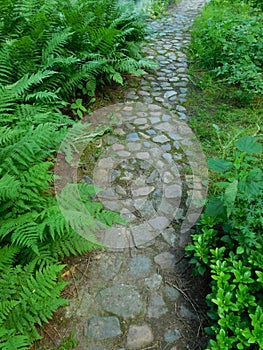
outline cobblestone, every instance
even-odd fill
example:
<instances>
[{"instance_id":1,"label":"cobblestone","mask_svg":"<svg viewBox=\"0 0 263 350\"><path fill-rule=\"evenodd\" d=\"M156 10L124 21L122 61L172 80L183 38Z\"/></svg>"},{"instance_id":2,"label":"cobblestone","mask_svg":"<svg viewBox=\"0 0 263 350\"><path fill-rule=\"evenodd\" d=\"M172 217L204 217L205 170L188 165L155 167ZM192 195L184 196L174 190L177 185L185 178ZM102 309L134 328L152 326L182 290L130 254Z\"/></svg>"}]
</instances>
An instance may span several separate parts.
<instances>
[{"instance_id":1,"label":"cobblestone","mask_svg":"<svg viewBox=\"0 0 263 350\"><path fill-rule=\"evenodd\" d=\"M77 325L77 334L86 334L79 337L78 350L127 350L148 348L157 349L183 350L189 347L180 340L184 334L185 323L188 322L197 335L199 325L196 315L180 290L167 281L171 279L185 242L189 241L188 222L194 223L198 217L198 211L192 202L203 200L203 175L198 173L203 170L196 158L197 150L196 144L192 142L189 128L184 121L188 119L188 114L184 104L187 94L188 81L187 72L188 62L184 52L190 40L189 31L192 21L207 0L179 0L178 4L173 4L168 14L159 20L149 20L148 25L151 30L148 41L142 49L145 55L159 64L149 74L145 74L136 87L130 87L127 92L125 104L116 106L116 116L121 119L112 135L108 139L109 145L99 160L94 175L94 182L97 187L105 189L96 195L105 207L120 213L128 222L103 229L98 232L98 240L108 248L94 253L87 270L88 277L86 284L79 293L81 300L70 304L67 310L67 316L81 318L82 326ZM172 223L174 219L188 224L181 229L173 228ZM189 165L196 180L194 184L185 175ZM184 175L181 180L181 170Z\"/></svg>"}]
</instances>

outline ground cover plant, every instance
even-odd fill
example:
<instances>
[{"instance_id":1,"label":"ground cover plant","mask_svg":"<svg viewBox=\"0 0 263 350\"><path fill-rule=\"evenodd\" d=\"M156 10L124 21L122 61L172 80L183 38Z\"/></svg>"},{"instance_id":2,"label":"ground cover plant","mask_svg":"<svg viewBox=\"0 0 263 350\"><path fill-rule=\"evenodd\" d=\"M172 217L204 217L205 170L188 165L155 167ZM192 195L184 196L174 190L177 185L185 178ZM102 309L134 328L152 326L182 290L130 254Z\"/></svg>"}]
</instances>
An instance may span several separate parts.
<instances>
[{"instance_id":1,"label":"ground cover plant","mask_svg":"<svg viewBox=\"0 0 263 350\"><path fill-rule=\"evenodd\" d=\"M207 155L210 172L210 193L204 212L192 237L194 241L187 248L187 253L195 267L196 273L202 274L207 273L211 275L210 291L207 297L211 326L206 330L212 337L206 349L263 349L263 336L262 329L263 315L262 292L263 288L262 273L262 223L263 176L262 171L262 119L263 111L262 104L263 98L260 86L262 82L262 39L258 32L263 22L257 22L262 16L261 8L241 1L210 1L194 25L191 49L189 56L192 61L191 72L192 87L188 102L193 118L190 123L200 140Z\"/></svg>"},{"instance_id":2,"label":"ground cover plant","mask_svg":"<svg viewBox=\"0 0 263 350\"><path fill-rule=\"evenodd\" d=\"M212 1L206 8L202 16L197 19L193 28L193 40L190 47L199 66L206 69L221 81L240 87L239 93L250 95L261 94L263 90L262 68L263 62L262 49L263 45L262 32L262 24L263 16L262 12L257 9L253 8L248 4L242 1Z\"/></svg>"},{"instance_id":3,"label":"ground cover plant","mask_svg":"<svg viewBox=\"0 0 263 350\"><path fill-rule=\"evenodd\" d=\"M60 144L66 136L68 129L74 130L76 123L87 112L89 105L83 106L84 98L87 104L91 102L96 89L111 81L122 83L124 74L140 75L149 64L140 56L138 44L145 34L144 25L138 14L119 6L117 1L65 1L39 1L7 0L0 3L0 119L0 198L1 202L0 237L0 349L6 350L27 349L32 342L40 338L39 332L35 326L41 326L51 318L53 312L66 302L60 295L66 283L60 278L64 266L60 261L65 256L80 254L100 246L93 234L98 224L109 225L120 220L116 214L103 209L102 205L93 200L94 190L93 185L82 183L74 185L81 194L86 211L91 215L84 215L74 203L74 189L66 189L69 202L68 221L62 214L54 190L54 164ZM89 143L103 135L105 129L99 128L95 130L86 130ZM86 233L84 238L78 232L80 227ZM57 194L58 198L64 195L63 191ZM71 190L72 198L68 197Z\"/></svg>"}]
</instances>

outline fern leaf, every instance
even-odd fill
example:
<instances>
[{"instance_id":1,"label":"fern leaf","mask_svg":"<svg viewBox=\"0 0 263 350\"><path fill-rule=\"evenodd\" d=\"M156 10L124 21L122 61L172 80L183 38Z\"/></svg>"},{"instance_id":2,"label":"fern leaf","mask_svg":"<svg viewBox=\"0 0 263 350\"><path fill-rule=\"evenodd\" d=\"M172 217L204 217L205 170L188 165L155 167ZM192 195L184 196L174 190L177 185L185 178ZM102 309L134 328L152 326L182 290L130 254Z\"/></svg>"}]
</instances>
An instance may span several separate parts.
<instances>
[{"instance_id":1,"label":"fern leaf","mask_svg":"<svg viewBox=\"0 0 263 350\"><path fill-rule=\"evenodd\" d=\"M6 245L2 248L0 248L0 270L4 271L5 270L7 266L11 266L15 261L15 258L18 253L20 249L18 247L12 246L10 247Z\"/></svg>"},{"instance_id":2,"label":"fern leaf","mask_svg":"<svg viewBox=\"0 0 263 350\"><path fill-rule=\"evenodd\" d=\"M15 329L7 329L0 327L0 349L3 350L28 350L29 345L32 343L28 337L24 335L17 335Z\"/></svg>"},{"instance_id":3,"label":"fern leaf","mask_svg":"<svg viewBox=\"0 0 263 350\"><path fill-rule=\"evenodd\" d=\"M39 218L41 222L38 226L38 230L39 238L42 242L45 238L45 240L51 236L52 240L60 239L60 237L64 235L67 231L68 233L72 230L71 229L68 223L65 219L61 212L61 211L57 204L49 207L40 213Z\"/></svg>"},{"instance_id":4,"label":"fern leaf","mask_svg":"<svg viewBox=\"0 0 263 350\"><path fill-rule=\"evenodd\" d=\"M27 74L26 74L19 80L15 83L11 85L10 85L9 89L13 89L12 90L16 96L18 96L22 95L25 91L29 90L32 86L41 84L44 80L57 73L54 71L39 71L36 73L31 75Z\"/></svg>"},{"instance_id":5,"label":"fern leaf","mask_svg":"<svg viewBox=\"0 0 263 350\"><path fill-rule=\"evenodd\" d=\"M42 52L42 61L45 66L49 60L50 56L53 55L57 56L62 54L63 52L62 48L63 48L68 41L68 39L72 36L73 32L70 32L70 28L67 28L57 33L53 33L51 38L43 49Z\"/></svg>"},{"instance_id":6,"label":"fern leaf","mask_svg":"<svg viewBox=\"0 0 263 350\"><path fill-rule=\"evenodd\" d=\"M7 318L9 314L13 309L14 308L19 304L19 301L14 300L8 301L3 301L5 300L1 301L0 302L0 325L4 323L2 322Z\"/></svg>"},{"instance_id":7,"label":"fern leaf","mask_svg":"<svg viewBox=\"0 0 263 350\"><path fill-rule=\"evenodd\" d=\"M11 199L13 200L18 197L20 189L21 183L13 176L6 173L0 180L0 200L6 201L7 199Z\"/></svg>"},{"instance_id":8,"label":"fern leaf","mask_svg":"<svg viewBox=\"0 0 263 350\"><path fill-rule=\"evenodd\" d=\"M19 247L26 248L30 248L37 254L39 254L38 247L39 236L38 231L38 225L34 222L28 222L23 225L24 226L21 225L13 231L13 233L11 239L12 244L18 245Z\"/></svg>"},{"instance_id":9,"label":"fern leaf","mask_svg":"<svg viewBox=\"0 0 263 350\"><path fill-rule=\"evenodd\" d=\"M114 28L111 28L101 27L99 28L93 29L93 28L89 30L90 43L92 48L93 53L94 52L99 52L104 55L107 55L113 51L115 44L117 41L118 36L120 33L120 31Z\"/></svg>"}]
</instances>

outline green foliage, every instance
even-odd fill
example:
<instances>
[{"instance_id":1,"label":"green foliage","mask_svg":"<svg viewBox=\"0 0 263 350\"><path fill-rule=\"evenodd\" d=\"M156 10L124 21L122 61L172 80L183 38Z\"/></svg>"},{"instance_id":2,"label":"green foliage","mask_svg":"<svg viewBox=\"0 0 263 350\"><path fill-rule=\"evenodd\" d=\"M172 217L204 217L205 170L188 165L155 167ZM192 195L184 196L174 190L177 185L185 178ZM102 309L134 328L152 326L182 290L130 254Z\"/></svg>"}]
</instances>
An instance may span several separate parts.
<instances>
[{"instance_id":1,"label":"green foliage","mask_svg":"<svg viewBox=\"0 0 263 350\"><path fill-rule=\"evenodd\" d=\"M209 331L215 336L210 342L209 349L215 350L242 349L261 349L263 345L263 335L262 331L263 321L262 279L263 273L262 265L263 261L262 216L263 182L262 170L257 165L262 163L262 145L259 138L254 136L244 136L235 142L231 159L209 159L208 164L209 168L218 174L218 181L215 185L219 188L218 195L210 198L205 211L197 227L197 231L193 236L193 244L186 248L191 258L191 262L195 264L196 272L203 274L208 268L212 276L211 292L207 297L208 305L210 306L209 315L214 322Z\"/></svg>"},{"instance_id":2,"label":"green foliage","mask_svg":"<svg viewBox=\"0 0 263 350\"><path fill-rule=\"evenodd\" d=\"M196 19L193 29L191 47L191 57L200 68L208 70L215 77L228 84L232 84L236 86L247 95L262 94L263 90L262 68L263 64L262 47L263 47L262 30L262 24L263 16L261 12L253 10L249 5L239 1L221 1L213 0L206 6L204 11L201 16Z\"/></svg>"},{"instance_id":3,"label":"green foliage","mask_svg":"<svg viewBox=\"0 0 263 350\"><path fill-rule=\"evenodd\" d=\"M75 0L44 0L8 0L0 3L0 187L0 350L25 350L40 336L35 325L41 326L51 318L53 312L66 302L59 296L65 285L59 278L62 267L58 260L66 256L80 254L101 246L93 235L98 228L124 222L118 215L105 209L95 198L96 189L92 185L70 184L56 194L54 187L54 164L63 140L67 139L66 146L62 151L66 162L78 148L78 141L75 136L82 136L79 143L87 145L101 136L110 128L98 128L94 130L85 130L85 135L79 133L73 117L81 118L87 111L97 86L112 80L122 84L123 74L144 74L143 68L151 65L140 56L138 43L144 38L145 25L139 16L127 8L121 8L117 0ZM71 104L72 117L61 112ZM75 345L70 341L61 345L61 349ZM84 107L84 99L76 98L79 92L88 101ZM72 138L65 137L71 129Z\"/></svg>"},{"instance_id":4,"label":"green foliage","mask_svg":"<svg viewBox=\"0 0 263 350\"><path fill-rule=\"evenodd\" d=\"M11 84L24 77L43 72L45 78L40 90L33 86L29 89L32 93L28 99L37 100L41 91L41 97L50 101L57 100L57 95L64 97L76 94L77 89L85 90L89 95L93 95L97 85L103 81L112 80L122 84L121 74L126 73L139 75L144 72L141 68L152 65L141 57L137 44L143 39L145 33L144 24L140 16L133 11L131 7L120 7L118 0L78 0L73 2L68 0L28 1L20 0L2 2L1 7L0 44L0 84Z\"/></svg>"},{"instance_id":5,"label":"green foliage","mask_svg":"<svg viewBox=\"0 0 263 350\"><path fill-rule=\"evenodd\" d=\"M51 318L53 312L60 306L65 305L66 301L60 297L60 292L65 287L65 283L57 279L64 265L50 265L43 269L34 271L37 263L33 260L27 265L23 267L19 265L14 266L16 260L16 256L19 256L20 248L6 246L0 249L0 256L4 258L1 262L0 269L1 274L0 285L0 349L6 350L23 349L27 349L33 340L39 339L40 337L35 327L36 324L41 325L46 322ZM35 271L34 275L31 274Z\"/></svg>"}]
</instances>

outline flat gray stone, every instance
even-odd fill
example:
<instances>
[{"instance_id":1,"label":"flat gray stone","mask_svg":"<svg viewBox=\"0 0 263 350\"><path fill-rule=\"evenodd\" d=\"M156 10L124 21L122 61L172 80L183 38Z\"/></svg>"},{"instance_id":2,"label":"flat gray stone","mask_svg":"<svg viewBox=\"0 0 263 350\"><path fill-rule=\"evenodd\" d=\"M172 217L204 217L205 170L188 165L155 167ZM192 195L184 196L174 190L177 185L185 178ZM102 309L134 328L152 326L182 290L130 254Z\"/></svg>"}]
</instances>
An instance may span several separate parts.
<instances>
[{"instance_id":1,"label":"flat gray stone","mask_svg":"<svg viewBox=\"0 0 263 350\"><path fill-rule=\"evenodd\" d=\"M150 168L152 166L150 162L146 161L142 161L140 164L140 168L144 170L146 170Z\"/></svg>"},{"instance_id":2,"label":"flat gray stone","mask_svg":"<svg viewBox=\"0 0 263 350\"><path fill-rule=\"evenodd\" d=\"M147 123L147 119L145 118L138 118L134 120L134 124L141 125L143 125Z\"/></svg>"},{"instance_id":3,"label":"flat gray stone","mask_svg":"<svg viewBox=\"0 0 263 350\"><path fill-rule=\"evenodd\" d=\"M116 276L119 272L120 269L123 262L122 258L119 254L113 255L106 254L102 254L98 259L98 272L102 279L106 281L110 280Z\"/></svg>"},{"instance_id":4,"label":"flat gray stone","mask_svg":"<svg viewBox=\"0 0 263 350\"><path fill-rule=\"evenodd\" d=\"M169 133L169 137L174 140L177 141L182 139L182 136L171 133Z\"/></svg>"},{"instance_id":5,"label":"flat gray stone","mask_svg":"<svg viewBox=\"0 0 263 350\"><path fill-rule=\"evenodd\" d=\"M88 320L88 326L87 333L90 338L96 340L103 340L111 338L118 336L122 333L120 328L120 324L118 318L116 317L97 317L95 316Z\"/></svg>"},{"instance_id":6,"label":"flat gray stone","mask_svg":"<svg viewBox=\"0 0 263 350\"><path fill-rule=\"evenodd\" d=\"M117 152L118 156L126 158L130 156L131 154L131 153L125 150L121 150Z\"/></svg>"},{"instance_id":7,"label":"flat gray stone","mask_svg":"<svg viewBox=\"0 0 263 350\"><path fill-rule=\"evenodd\" d=\"M155 124L160 122L160 120L161 122L160 117L150 117L149 119L152 124ZM158 98L159 97L156 97L156 101Z\"/></svg>"},{"instance_id":8,"label":"flat gray stone","mask_svg":"<svg viewBox=\"0 0 263 350\"><path fill-rule=\"evenodd\" d=\"M130 349L141 349L145 346L151 343L154 339L152 331L149 325L145 324L143 325L130 325L127 338L127 348Z\"/></svg>"},{"instance_id":9,"label":"flat gray stone","mask_svg":"<svg viewBox=\"0 0 263 350\"><path fill-rule=\"evenodd\" d=\"M149 159L150 157L149 153L147 152L138 152L136 155L137 158L143 160Z\"/></svg>"},{"instance_id":10,"label":"flat gray stone","mask_svg":"<svg viewBox=\"0 0 263 350\"><path fill-rule=\"evenodd\" d=\"M146 184L151 184L155 182L159 177L159 173L156 169L154 170L153 170L149 177L146 179Z\"/></svg>"},{"instance_id":11,"label":"flat gray stone","mask_svg":"<svg viewBox=\"0 0 263 350\"><path fill-rule=\"evenodd\" d=\"M168 121L171 120L171 116L166 114L165 113L162 117L163 122L164 121Z\"/></svg>"},{"instance_id":12,"label":"flat gray stone","mask_svg":"<svg viewBox=\"0 0 263 350\"><path fill-rule=\"evenodd\" d=\"M149 148L151 147L151 143L146 141L144 142L143 143L144 147Z\"/></svg>"},{"instance_id":13,"label":"flat gray stone","mask_svg":"<svg viewBox=\"0 0 263 350\"><path fill-rule=\"evenodd\" d=\"M180 316L186 319L197 319L198 317L194 311L192 311L192 306L190 310L190 305L189 307L183 304L181 304L179 308L179 312Z\"/></svg>"},{"instance_id":14,"label":"flat gray stone","mask_svg":"<svg viewBox=\"0 0 263 350\"><path fill-rule=\"evenodd\" d=\"M164 171L163 178L163 182L166 184L170 184L168 183L174 182L175 178L170 172L166 171L165 173Z\"/></svg>"},{"instance_id":15,"label":"flat gray stone","mask_svg":"<svg viewBox=\"0 0 263 350\"><path fill-rule=\"evenodd\" d=\"M168 91L164 94L164 98L169 99L172 97L177 95L177 92L172 90L173 91Z\"/></svg>"},{"instance_id":16,"label":"flat gray stone","mask_svg":"<svg viewBox=\"0 0 263 350\"><path fill-rule=\"evenodd\" d=\"M116 143L115 144L111 146L111 150L115 151L122 150L124 149L124 145Z\"/></svg>"},{"instance_id":17,"label":"flat gray stone","mask_svg":"<svg viewBox=\"0 0 263 350\"><path fill-rule=\"evenodd\" d=\"M129 267L130 273L134 275L139 275L148 274L150 271L152 266L152 262L151 261L147 256L143 255L140 255L133 257L130 262Z\"/></svg>"},{"instance_id":18,"label":"flat gray stone","mask_svg":"<svg viewBox=\"0 0 263 350\"><path fill-rule=\"evenodd\" d=\"M139 314L144 304L139 293L137 291L134 286L126 285L116 285L103 290L97 295L96 300L104 310L122 317L126 319L134 317Z\"/></svg>"},{"instance_id":19,"label":"flat gray stone","mask_svg":"<svg viewBox=\"0 0 263 350\"><path fill-rule=\"evenodd\" d=\"M150 226L146 224L140 224L142 225L134 226L131 230L131 231L133 238L136 247L144 247L150 244L150 242L154 239L154 235L150 228Z\"/></svg>"},{"instance_id":20,"label":"flat gray stone","mask_svg":"<svg viewBox=\"0 0 263 350\"><path fill-rule=\"evenodd\" d=\"M164 152L170 151L171 150L171 146L168 142L167 144L162 144L161 147Z\"/></svg>"},{"instance_id":21,"label":"flat gray stone","mask_svg":"<svg viewBox=\"0 0 263 350\"><path fill-rule=\"evenodd\" d=\"M168 153L165 153L161 156L170 163L173 161L172 155Z\"/></svg>"},{"instance_id":22,"label":"flat gray stone","mask_svg":"<svg viewBox=\"0 0 263 350\"><path fill-rule=\"evenodd\" d=\"M168 309L161 295L157 294L150 299L147 312L148 317L153 318L159 318L163 315L168 312Z\"/></svg>"},{"instance_id":23,"label":"flat gray stone","mask_svg":"<svg viewBox=\"0 0 263 350\"><path fill-rule=\"evenodd\" d=\"M176 340L178 340L181 336L180 331L177 329L171 329L173 330L169 330L165 332L164 337L165 341L168 343L172 343Z\"/></svg>"},{"instance_id":24,"label":"flat gray stone","mask_svg":"<svg viewBox=\"0 0 263 350\"><path fill-rule=\"evenodd\" d=\"M178 105L177 104L176 109L177 111L181 112L185 112L186 110L186 108L182 106Z\"/></svg>"},{"instance_id":25,"label":"flat gray stone","mask_svg":"<svg viewBox=\"0 0 263 350\"><path fill-rule=\"evenodd\" d=\"M138 141L139 139L139 137L137 133L130 133L126 135L126 139L132 141Z\"/></svg>"},{"instance_id":26,"label":"flat gray stone","mask_svg":"<svg viewBox=\"0 0 263 350\"><path fill-rule=\"evenodd\" d=\"M141 149L141 145L142 144L133 142L129 142L126 144L126 148L127 147L129 151L133 152L134 151L139 151Z\"/></svg>"},{"instance_id":27,"label":"flat gray stone","mask_svg":"<svg viewBox=\"0 0 263 350\"><path fill-rule=\"evenodd\" d=\"M137 189L132 190L132 193L133 197L147 196L148 195L152 192L154 191L155 187L151 186L147 186L145 187L141 187Z\"/></svg>"},{"instance_id":28,"label":"flat gray stone","mask_svg":"<svg viewBox=\"0 0 263 350\"><path fill-rule=\"evenodd\" d=\"M180 185L178 185L174 184L174 185L165 186L164 189L164 194L166 198L176 198L181 197L182 191L182 189Z\"/></svg>"},{"instance_id":29,"label":"flat gray stone","mask_svg":"<svg viewBox=\"0 0 263 350\"><path fill-rule=\"evenodd\" d=\"M172 253L168 252L164 252L159 254L154 258L155 263L157 263L161 268L161 269L169 271L174 271L175 261L175 257Z\"/></svg>"},{"instance_id":30,"label":"flat gray stone","mask_svg":"<svg viewBox=\"0 0 263 350\"><path fill-rule=\"evenodd\" d=\"M159 216L149 220L148 223L156 230L160 231L167 227L170 223L170 221L167 217L163 216Z\"/></svg>"},{"instance_id":31,"label":"flat gray stone","mask_svg":"<svg viewBox=\"0 0 263 350\"><path fill-rule=\"evenodd\" d=\"M155 135L156 133L156 131L152 129L150 129L145 132L150 135Z\"/></svg>"},{"instance_id":32,"label":"flat gray stone","mask_svg":"<svg viewBox=\"0 0 263 350\"><path fill-rule=\"evenodd\" d=\"M169 285L165 286L164 291L165 295L169 300L174 302L175 301L176 301L181 294L177 289L171 286L167 286Z\"/></svg>"},{"instance_id":33,"label":"flat gray stone","mask_svg":"<svg viewBox=\"0 0 263 350\"><path fill-rule=\"evenodd\" d=\"M165 228L167 229L163 230L162 235L164 239L170 246L175 248L178 243L179 245L179 234L175 232L176 231L172 228Z\"/></svg>"},{"instance_id":34,"label":"flat gray stone","mask_svg":"<svg viewBox=\"0 0 263 350\"><path fill-rule=\"evenodd\" d=\"M150 277L145 279L145 285L151 290L155 290L159 289L160 285L161 287L162 281L162 276L158 274L155 274Z\"/></svg>"},{"instance_id":35,"label":"flat gray stone","mask_svg":"<svg viewBox=\"0 0 263 350\"><path fill-rule=\"evenodd\" d=\"M160 144L168 142L170 140L164 135L160 135L153 137L153 141L157 143L162 143Z\"/></svg>"}]
</instances>

